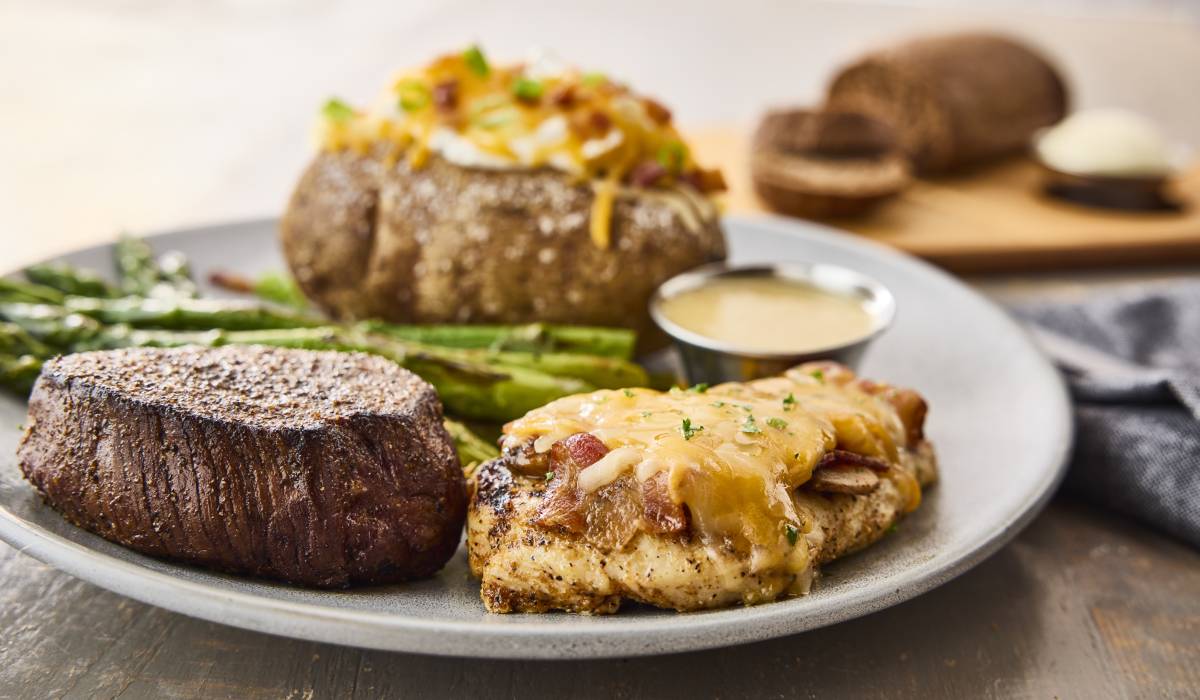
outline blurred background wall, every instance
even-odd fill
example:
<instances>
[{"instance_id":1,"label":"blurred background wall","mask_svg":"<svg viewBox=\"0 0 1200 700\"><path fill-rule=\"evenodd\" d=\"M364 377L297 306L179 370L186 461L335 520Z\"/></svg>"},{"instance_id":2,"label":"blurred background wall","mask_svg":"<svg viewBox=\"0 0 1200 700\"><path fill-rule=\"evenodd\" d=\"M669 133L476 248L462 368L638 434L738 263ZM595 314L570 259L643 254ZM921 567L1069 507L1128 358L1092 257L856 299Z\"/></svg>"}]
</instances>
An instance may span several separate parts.
<instances>
[{"instance_id":1,"label":"blurred background wall","mask_svg":"<svg viewBox=\"0 0 1200 700\"><path fill-rule=\"evenodd\" d=\"M309 130L319 103L332 94L358 102L372 98L395 70L476 40L498 59L518 58L534 45L550 48L569 61L601 69L663 99L684 126L749 123L768 105L816 101L835 65L863 49L895 37L936 29L988 27L1008 30L1034 41L1061 63L1071 80L1078 106L1124 106L1156 118L1173 139L1200 144L1200 3L1183 0L1074 0L1052 3L1029 0L950 0L909 3L597 0L568 3L449 1L335 3L323 0L228 0L224 2L51 0L44 2L2 1L0 18L0 246L19 237L53 237L55 250L95 240L98 234L277 214L311 149ZM31 261L8 258L9 266Z\"/></svg>"}]
</instances>

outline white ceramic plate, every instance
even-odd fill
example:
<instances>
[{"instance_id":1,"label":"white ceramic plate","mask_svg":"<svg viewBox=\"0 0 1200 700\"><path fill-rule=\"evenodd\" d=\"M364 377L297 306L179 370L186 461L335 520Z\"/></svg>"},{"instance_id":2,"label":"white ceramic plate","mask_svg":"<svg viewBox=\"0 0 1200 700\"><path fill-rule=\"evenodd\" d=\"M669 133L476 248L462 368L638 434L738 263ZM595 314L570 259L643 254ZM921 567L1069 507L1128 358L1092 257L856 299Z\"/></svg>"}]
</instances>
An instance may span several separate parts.
<instances>
[{"instance_id":1,"label":"white ceramic plate","mask_svg":"<svg viewBox=\"0 0 1200 700\"><path fill-rule=\"evenodd\" d=\"M919 510L879 544L828 567L809 596L755 607L683 614L633 607L613 616L539 615L489 615L484 611L461 549L439 576L419 583L344 592L311 591L221 575L149 559L73 527L40 502L15 465L14 451L26 410L22 400L0 396L0 537L15 547L73 575L129 597L196 617L276 634L364 647L447 655L525 658L612 657L684 651L737 644L800 632L880 610L938 586L976 564L1014 536L1048 498L1062 473L1071 438L1070 410L1060 377L1002 311L947 275L923 263L855 237L814 225L766 217L728 219L726 228L735 262L824 261L855 268L887 284L898 300L897 323L867 352L863 374L918 388L932 405L927 429L940 455L942 478ZM215 268L252 274L283 267L276 245L275 221L265 220L181 231L152 238L157 250L178 249L188 254L200 279ZM111 266L109 248L103 245L65 257L72 263L105 271Z\"/></svg>"}]
</instances>

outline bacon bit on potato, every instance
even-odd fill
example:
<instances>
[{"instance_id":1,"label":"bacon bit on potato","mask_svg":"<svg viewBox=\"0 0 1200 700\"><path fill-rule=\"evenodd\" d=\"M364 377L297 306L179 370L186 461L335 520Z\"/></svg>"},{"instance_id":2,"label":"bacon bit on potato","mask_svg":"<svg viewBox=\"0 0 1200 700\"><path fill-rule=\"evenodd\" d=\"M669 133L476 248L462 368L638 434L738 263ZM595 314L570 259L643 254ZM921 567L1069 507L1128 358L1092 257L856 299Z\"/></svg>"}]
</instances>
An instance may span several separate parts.
<instances>
[{"instance_id":1,"label":"bacon bit on potato","mask_svg":"<svg viewBox=\"0 0 1200 700\"><path fill-rule=\"evenodd\" d=\"M727 184L721 171L717 169L701 169L697 171L699 178L699 185L698 189L702 192L706 193L723 191L727 190Z\"/></svg>"},{"instance_id":2,"label":"bacon bit on potato","mask_svg":"<svg viewBox=\"0 0 1200 700\"><path fill-rule=\"evenodd\" d=\"M458 99L458 82L455 80L446 80L435 85L432 91L432 99L436 107L440 110L446 112L452 111L457 107Z\"/></svg>"},{"instance_id":3,"label":"bacon bit on potato","mask_svg":"<svg viewBox=\"0 0 1200 700\"><path fill-rule=\"evenodd\" d=\"M567 108L573 105L576 99L576 86L572 84L566 84L557 88L548 96L551 103L557 106Z\"/></svg>"},{"instance_id":4,"label":"bacon bit on potato","mask_svg":"<svg viewBox=\"0 0 1200 700\"><path fill-rule=\"evenodd\" d=\"M669 109L657 101L652 98L646 97L642 99L642 103L648 115L652 120L661 125L667 124L671 121L672 115Z\"/></svg>"},{"instance_id":5,"label":"bacon bit on potato","mask_svg":"<svg viewBox=\"0 0 1200 700\"><path fill-rule=\"evenodd\" d=\"M629 172L628 179L629 183L637 187L648 187L656 183L667 174L666 168L660 163L656 161L644 161Z\"/></svg>"}]
</instances>

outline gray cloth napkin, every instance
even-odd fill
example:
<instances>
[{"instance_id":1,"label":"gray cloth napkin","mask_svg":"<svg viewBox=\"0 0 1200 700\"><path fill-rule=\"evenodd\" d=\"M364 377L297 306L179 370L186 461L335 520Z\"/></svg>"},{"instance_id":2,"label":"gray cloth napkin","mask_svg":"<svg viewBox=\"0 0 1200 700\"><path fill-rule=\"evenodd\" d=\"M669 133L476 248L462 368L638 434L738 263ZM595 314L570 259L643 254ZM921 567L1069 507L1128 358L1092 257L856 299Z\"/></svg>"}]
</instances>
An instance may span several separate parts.
<instances>
[{"instance_id":1,"label":"gray cloth napkin","mask_svg":"<svg viewBox=\"0 0 1200 700\"><path fill-rule=\"evenodd\" d=\"M1027 323L1033 337L1065 373L1075 402L1077 435L1074 457L1063 487L1083 498L1128 514L1200 548L1200 282L1127 286L1114 292L1099 294L1077 304L1033 304L1014 308L1016 315Z\"/></svg>"}]
</instances>

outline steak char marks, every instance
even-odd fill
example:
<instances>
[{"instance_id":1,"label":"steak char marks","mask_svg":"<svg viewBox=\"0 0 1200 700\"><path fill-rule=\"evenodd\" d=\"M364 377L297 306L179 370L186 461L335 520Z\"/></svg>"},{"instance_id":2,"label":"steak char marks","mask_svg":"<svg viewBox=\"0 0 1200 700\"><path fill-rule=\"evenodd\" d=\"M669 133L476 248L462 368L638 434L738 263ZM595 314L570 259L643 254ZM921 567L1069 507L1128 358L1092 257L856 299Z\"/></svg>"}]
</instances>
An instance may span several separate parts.
<instances>
[{"instance_id":1,"label":"steak char marks","mask_svg":"<svg viewBox=\"0 0 1200 700\"><path fill-rule=\"evenodd\" d=\"M432 387L418 377L384 359L366 355L257 347L193 348L93 351L59 358L46 364L30 398L28 426L18 449L21 470L49 504L76 525L145 554L235 573L318 587L387 583L428 576L440 569L457 548L466 512L465 484L453 445L442 424L442 407Z\"/></svg>"}]
</instances>

